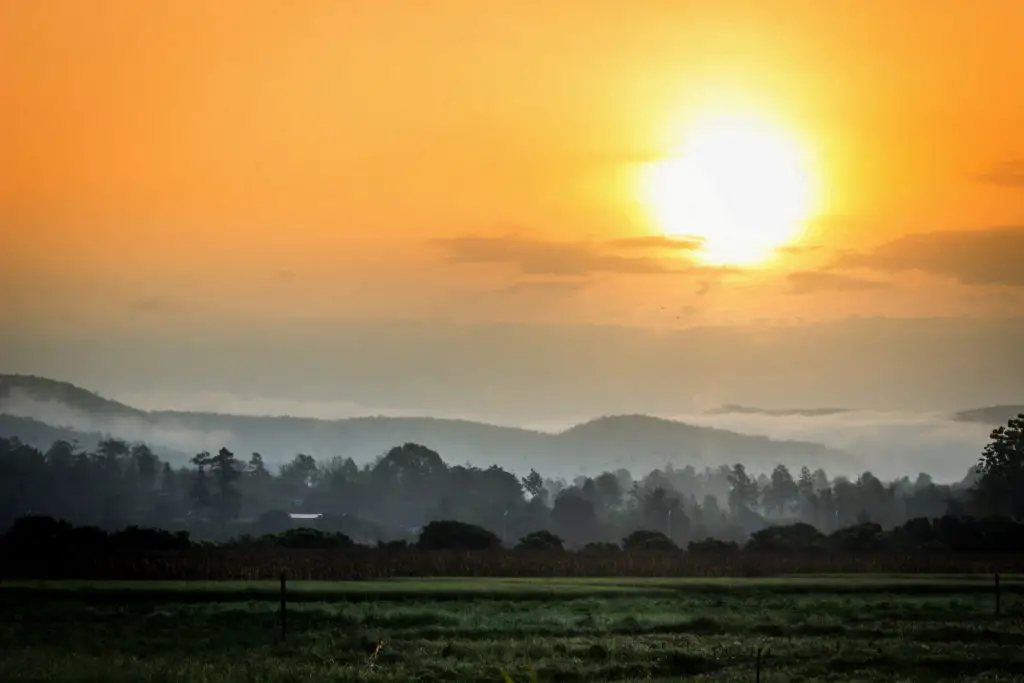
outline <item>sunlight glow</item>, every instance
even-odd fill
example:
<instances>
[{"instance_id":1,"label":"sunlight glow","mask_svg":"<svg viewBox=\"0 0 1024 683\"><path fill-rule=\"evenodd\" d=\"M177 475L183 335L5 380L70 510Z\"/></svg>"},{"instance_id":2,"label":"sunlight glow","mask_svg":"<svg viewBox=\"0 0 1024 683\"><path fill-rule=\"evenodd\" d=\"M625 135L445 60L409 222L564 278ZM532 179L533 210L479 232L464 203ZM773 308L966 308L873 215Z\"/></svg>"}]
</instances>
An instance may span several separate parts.
<instances>
[{"instance_id":1,"label":"sunlight glow","mask_svg":"<svg viewBox=\"0 0 1024 683\"><path fill-rule=\"evenodd\" d=\"M669 237L699 237L704 244L693 254L702 262L715 265L754 265L765 262L777 248L793 241L803 231L803 225L815 208L812 187L813 176L806 156L797 142L783 131L753 117L716 117L695 124L689 132L679 154L648 165L643 176L643 199L661 231Z\"/></svg>"}]
</instances>

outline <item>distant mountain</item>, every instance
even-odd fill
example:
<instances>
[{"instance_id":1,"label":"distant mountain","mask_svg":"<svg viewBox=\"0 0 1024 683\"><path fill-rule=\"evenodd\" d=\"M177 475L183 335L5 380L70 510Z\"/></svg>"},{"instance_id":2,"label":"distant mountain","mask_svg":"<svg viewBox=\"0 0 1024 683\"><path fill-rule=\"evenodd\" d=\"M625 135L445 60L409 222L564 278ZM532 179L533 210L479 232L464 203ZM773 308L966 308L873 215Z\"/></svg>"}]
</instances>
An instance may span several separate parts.
<instances>
[{"instance_id":1,"label":"distant mountain","mask_svg":"<svg viewBox=\"0 0 1024 683\"><path fill-rule=\"evenodd\" d=\"M21 442L38 449L44 452L57 441L67 441L87 450L95 449L102 439L119 436L112 433L86 432L64 427L55 426L30 418L14 416L0 413L0 436L10 437L17 436ZM158 446L155 450L166 459L177 462L184 462L192 455L163 446Z\"/></svg>"},{"instance_id":2,"label":"distant mountain","mask_svg":"<svg viewBox=\"0 0 1024 683\"><path fill-rule=\"evenodd\" d=\"M972 422L996 426L1006 425L1009 420L1024 413L1024 405L996 405L957 412L951 418L957 421L964 422Z\"/></svg>"},{"instance_id":3,"label":"distant mountain","mask_svg":"<svg viewBox=\"0 0 1024 683\"><path fill-rule=\"evenodd\" d=\"M832 415L850 412L850 409L843 408L775 409L767 409L728 404L705 412L705 414L713 415L732 414L753 414L773 416L802 416L811 417Z\"/></svg>"},{"instance_id":4,"label":"distant mountain","mask_svg":"<svg viewBox=\"0 0 1024 683\"><path fill-rule=\"evenodd\" d=\"M548 476L570 476L626 467L636 474L667 465L704 467L742 462L755 471L768 470L780 462L794 468L804 465L845 472L863 472L863 464L847 453L810 442L783 441L640 415L609 416L587 422L556 434L462 420L396 417L366 417L332 420L279 416L249 416L177 411L143 411L63 382L32 376L0 375L0 433L10 436L27 432L48 438L39 425L64 428L52 434L73 434L85 445L84 439L107 433L132 441L144 441L163 455L181 457L185 454L227 446L244 458L256 450L272 462L282 462L301 452L323 458L342 455L363 463L403 442L418 442L438 451L449 464L469 463L484 467L496 464L520 473L533 468Z\"/></svg>"},{"instance_id":5,"label":"distant mountain","mask_svg":"<svg viewBox=\"0 0 1024 683\"><path fill-rule=\"evenodd\" d=\"M84 448L91 448L96 446L103 437L99 433L89 434L61 427L57 427L29 418L0 414L0 436L16 436L24 443L44 451L54 443L60 441L77 442Z\"/></svg>"},{"instance_id":6,"label":"distant mountain","mask_svg":"<svg viewBox=\"0 0 1024 683\"><path fill-rule=\"evenodd\" d=\"M145 417L145 412L99 395L70 383L31 375L0 374L0 407L19 398L29 398L36 401L62 404L74 409L97 415L120 415L138 417Z\"/></svg>"}]
</instances>

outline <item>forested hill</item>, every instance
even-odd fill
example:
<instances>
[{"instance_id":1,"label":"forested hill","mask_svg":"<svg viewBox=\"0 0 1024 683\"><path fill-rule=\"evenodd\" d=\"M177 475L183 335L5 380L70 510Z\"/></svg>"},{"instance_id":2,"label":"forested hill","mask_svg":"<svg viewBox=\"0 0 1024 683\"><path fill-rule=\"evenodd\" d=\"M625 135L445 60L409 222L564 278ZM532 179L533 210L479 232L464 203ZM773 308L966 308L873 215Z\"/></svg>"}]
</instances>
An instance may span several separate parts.
<instances>
[{"instance_id":1,"label":"forested hill","mask_svg":"<svg viewBox=\"0 0 1024 683\"><path fill-rule=\"evenodd\" d=\"M7 436L28 437L18 430L44 431L38 423L65 428L60 438L77 438L84 444L94 441L97 434L109 434L131 441L144 441L168 458L226 446L240 454L260 451L269 462L282 462L301 452L320 457L340 455L364 462L403 442L421 443L441 453L448 463L466 462L485 467L496 464L517 472L535 468L553 476L572 476L622 468L644 471L667 465L718 465L744 462L755 471L769 471L778 463L797 468L805 464L851 474L867 469L849 454L814 443L771 439L639 415L605 416L556 434L461 420L395 417L365 417L331 420L276 416L248 416L176 411L143 411L67 383L32 376L0 375L0 413L9 416L0 423ZM38 422L12 420L10 416L33 419ZM44 442L54 435L39 435Z\"/></svg>"}]
</instances>

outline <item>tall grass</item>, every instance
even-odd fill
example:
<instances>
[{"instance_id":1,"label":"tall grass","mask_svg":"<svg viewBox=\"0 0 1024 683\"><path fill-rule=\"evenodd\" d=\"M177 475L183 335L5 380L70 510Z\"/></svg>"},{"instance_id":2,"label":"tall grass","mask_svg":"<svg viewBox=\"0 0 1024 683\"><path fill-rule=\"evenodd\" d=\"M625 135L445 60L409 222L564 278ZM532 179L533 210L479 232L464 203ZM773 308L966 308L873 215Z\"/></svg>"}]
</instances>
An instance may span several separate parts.
<instances>
[{"instance_id":1,"label":"tall grass","mask_svg":"<svg viewBox=\"0 0 1024 683\"><path fill-rule=\"evenodd\" d=\"M10 554L0 559L0 578L17 579L148 580L273 580L285 569L292 580L370 580L400 577L563 577L751 577L796 574L863 574L867 573L948 574L1012 572L1024 565L1019 555L986 556L946 554L757 554L746 552L711 556L688 553L615 553L597 554L564 552L383 550L365 548L338 550L196 548L182 551L121 554L80 552L53 557L47 554Z\"/></svg>"}]
</instances>

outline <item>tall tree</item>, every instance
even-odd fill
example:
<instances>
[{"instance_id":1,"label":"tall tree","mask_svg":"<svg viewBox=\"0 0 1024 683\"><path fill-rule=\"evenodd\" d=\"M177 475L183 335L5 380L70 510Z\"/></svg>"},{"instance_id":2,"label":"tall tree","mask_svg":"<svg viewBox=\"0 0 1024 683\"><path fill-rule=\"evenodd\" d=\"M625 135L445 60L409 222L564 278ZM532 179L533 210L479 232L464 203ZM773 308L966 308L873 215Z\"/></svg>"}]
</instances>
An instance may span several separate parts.
<instances>
[{"instance_id":1,"label":"tall tree","mask_svg":"<svg viewBox=\"0 0 1024 683\"><path fill-rule=\"evenodd\" d=\"M644 493L640 502L640 515L643 528L664 533L668 537L674 539L685 537L689 531L689 520L679 498L666 489L659 487Z\"/></svg>"},{"instance_id":2,"label":"tall tree","mask_svg":"<svg viewBox=\"0 0 1024 683\"><path fill-rule=\"evenodd\" d=\"M130 453L137 477L137 482L140 492L144 495L151 494L156 485L157 477L159 472L160 460L148 446L140 443L132 446Z\"/></svg>"},{"instance_id":3,"label":"tall tree","mask_svg":"<svg viewBox=\"0 0 1024 683\"><path fill-rule=\"evenodd\" d=\"M1018 520L1024 519L1024 414L1020 414L1015 418L1011 418L1006 426L1000 426L990 433L990 442L985 446L977 468L980 477L973 490L976 503L983 511L990 513L1007 514Z\"/></svg>"},{"instance_id":4,"label":"tall tree","mask_svg":"<svg viewBox=\"0 0 1024 683\"><path fill-rule=\"evenodd\" d=\"M214 483L215 494L213 502L213 507L218 518L222 523L237 516L240 505L240 496L234 484L240 477L242 473L242 464L228 448L221 448L216 455L209 459L210 474Z\"/></svg>"},{"instance_id":5,"label":"tall tree","mask_svg":"<svg viewBox=\"0 0 1024 683\"><path fill-rule=\"evenodd\" d=\"M569 489L560 493L556 499L551 514L551 522L556 534L573 544L578 545L595 540L597 533L597 520L593 504L582 496L576 489Z\"/></svg>"},{"instance_id":6,"label":"tall tree","mask_svg":"<svg viewBox=\"0 0 1024 683\"><path fill-rule=\"evenodd\" d=\"M162 467L160 477L160 489L163 496L174 498L178 495L177 476L169 462L165 462Z\"/></svg>"},{"instance_id":7,"label":"tall tree","mask_svg":"<svg viewBox=\"0 0 1024 683\"><path fill-rule=\"evenodd\" d=\"M542 496L545 491L543 478L535 469L531 469L529 474L522 479L522 485L524 490L532 497Z\"/></svg>"},{"instance_id":8,"label":"tall tree","mask_svg":"<svg viewBox=\"0 0 1024 683\"><path fill-rule=\"evenodd\" d=\"M204 451L195 455L190 461L196 468L195 474L190 492L190 496L200 508L205 508L209 506L211 501L210 491L206 469L209 465L212 459L208 451Z\"/></svg>"},{"instance_id":9,"label":"tall tree","mask_svg":"<svg viewBox=\"0 0 1024 683\"><path fill-rule=\"evenodd\" d=\"M265 466L263 456L258 452L252 452L246 471L247 475L261 481L270 478L270 474Z\"/></svg>"},{"instance_id":10,"label":"tall tree","mask_svg":"<svg viewBox=\"0 0 1024 683\"><path fill-rule=\"evenodd\" d=\"M815 489L814 478L809 468L805 465L801 469L797 483L798 492L802 495L806 495L814 493Z\"/></svg>"},{"instance_id":11,"label":"tall tree","mask_svg":"<svg viewBox=\"0 0 1024 683\"><path fill-rule=\"evenodd\" d=\"M766 512L780 516L785 515L788 511L789 507L794 503L797 496L797 485L794 481L788 469L783 465L779 463L772 472L768 486L764 489L764 503Z\"/></svg>"},{"instance_id":12,"label":"tall tree","mask_svg":"<svg viewBox=\"0 0 1024 683\"><path fill-rule=\"evenodd\" d=\"M750 510L756 505L758 498L758 484L750 478L743 464L737 463L729 470L728 481L730 486L729 497L729 505L733 513L742 509Z\"/></svg>"}]
</instances>

